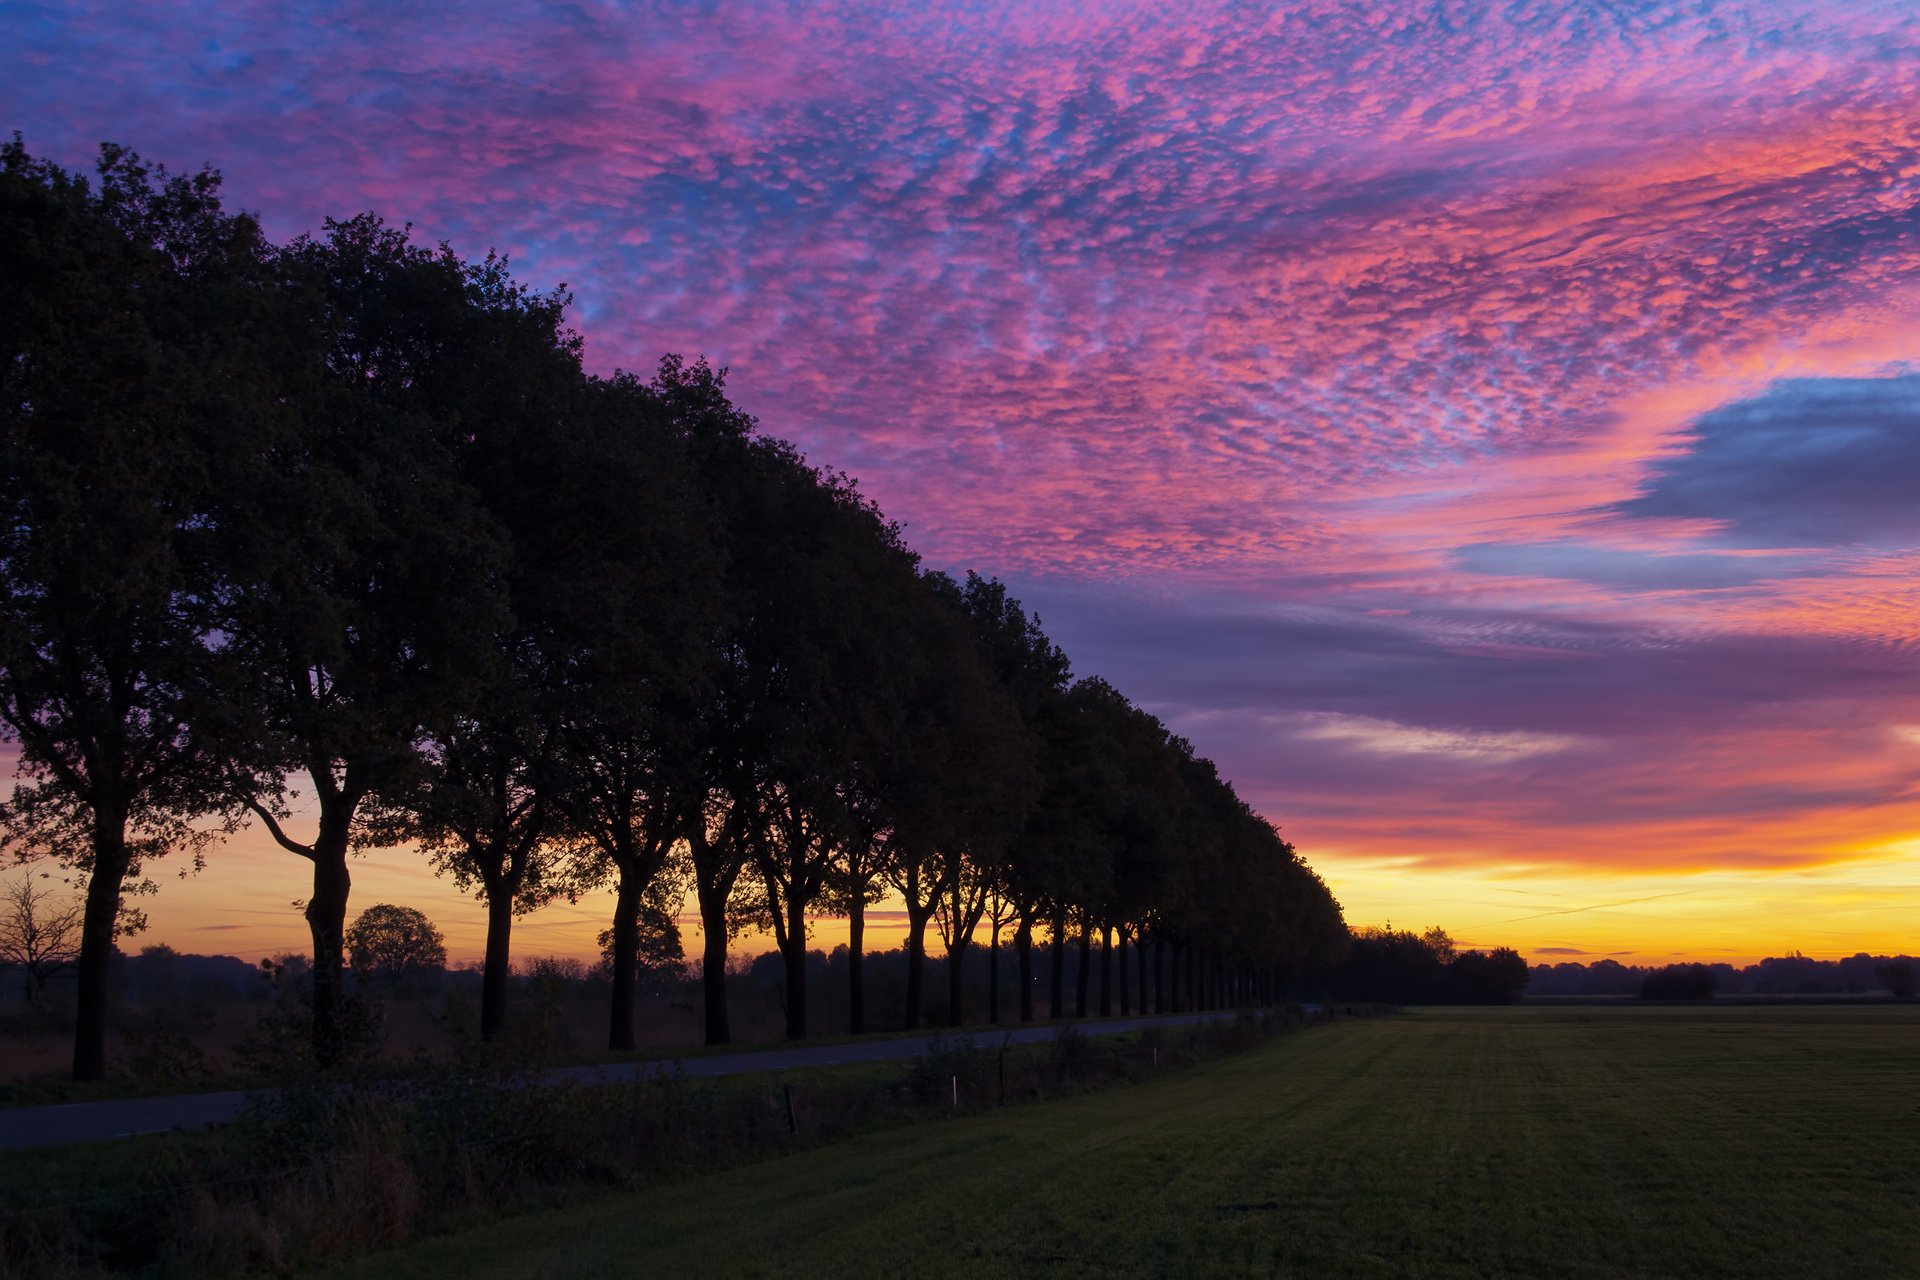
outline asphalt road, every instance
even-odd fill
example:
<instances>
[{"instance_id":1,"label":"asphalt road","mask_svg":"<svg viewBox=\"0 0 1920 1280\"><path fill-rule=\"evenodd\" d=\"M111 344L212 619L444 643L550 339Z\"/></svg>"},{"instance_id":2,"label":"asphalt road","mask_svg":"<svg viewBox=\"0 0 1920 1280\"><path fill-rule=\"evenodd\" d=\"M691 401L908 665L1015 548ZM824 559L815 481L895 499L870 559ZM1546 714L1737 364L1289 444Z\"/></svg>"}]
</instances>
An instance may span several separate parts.
<instances>
[{"instance_id":1,"label":"asphalt road","mask_svg":"<svg viewBox=\"0 0 1920 1280\"><path fill-rule=\"evenodd\" d=\"M272 1094L264 1090L189 1094L31 1107L0 1109L0 1152L112 1141L132 1136L214 1126L235 1119L250 1100ZM935 1036L931 1034L703 1055L681 1059L656 1059L555 1068L541 1078L547 1084L611 1084L678 1071L688 1077L699 1078L811 1068L909 1058L925 1052ZM1174 1026L1234 1016L1232 1012L1086 1020L1075 1024L1088 1036L1116 1035L1156 1026ZM973 1033L963 1030L940 1033L949 1039L970 1033L979 1045L1024 1044L1051 1040L1058 1032L1057 1024Z\"/></svg>"}]
</instances>

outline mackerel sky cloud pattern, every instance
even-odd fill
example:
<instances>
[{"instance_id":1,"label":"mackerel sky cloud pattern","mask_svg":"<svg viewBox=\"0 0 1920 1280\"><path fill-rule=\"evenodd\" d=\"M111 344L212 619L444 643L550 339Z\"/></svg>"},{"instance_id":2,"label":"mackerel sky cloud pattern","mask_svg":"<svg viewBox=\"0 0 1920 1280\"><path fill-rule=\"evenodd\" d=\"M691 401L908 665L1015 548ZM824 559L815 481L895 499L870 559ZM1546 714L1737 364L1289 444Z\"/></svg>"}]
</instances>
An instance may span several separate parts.
<instances>
[{"instance_id":1,"label":"mackerel sky cloud pattern","mask_svg":"<svg viewBox=\"0 0 1920 1280\"><path fill-rule=\"evenodd\" d=\"M1029 1L955 8L872 4L310 5L0 5L0 123L71 164L109 137L180 168L211 161L279 236L370 207L474 254L497 246L535 283L570 282L594 367L646 367L668 349L730 364L737 398L817 458L854 472L935 563L1008 576L1087 669L1112 676L1214 756L1330 874L1394 866L1412 903L1432 870L1593 879L1857 865L1888 883L1920 883L1915 633L1920 630L1920 328L1920 20L1909 2L1054 4ZM1379 916L1396 890L1360 877L1345 897L1358 918ZM1894 921L1846 919L1865 944Z\"/></svg>"}]
</instances>

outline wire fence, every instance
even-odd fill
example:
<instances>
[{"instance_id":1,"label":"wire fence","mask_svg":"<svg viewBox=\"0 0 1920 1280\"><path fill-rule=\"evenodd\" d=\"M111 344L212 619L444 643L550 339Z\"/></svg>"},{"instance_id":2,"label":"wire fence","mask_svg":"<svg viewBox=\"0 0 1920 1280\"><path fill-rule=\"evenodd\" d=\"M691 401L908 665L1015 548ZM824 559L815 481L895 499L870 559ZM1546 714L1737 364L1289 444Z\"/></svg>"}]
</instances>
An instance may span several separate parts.
<instances>
[{"instance_id":1,"label":"wire fence","mask_svg":"<svg viewBox=\"0 0 1920 1280\"><path fill-rule=\"evenodd\" d=\"M1211 1022L1152 1028L1099 1045L1070 1023L1047 1042L997 1044L966 1034L934 1037L916 1057L857 1066L695 1080L679 1074L638 1075L627 1083L541 1084L544 1063L482 1073L461 1068L283 1088L229 1126L106 1170L114 1189L85 1193L59 1183L7 1189L0 1204L0 1279L83 1272L284 1270L399 1242L476 1211L548 1204L598 1189L633 1189L675 1174L712 1169L861 1132L1020 1105L1134 1083L1254 1045L1321 1014L1274 1008ZM1379 1009L1345 1006L1354 1017Z\"/></svg>"}]
</instances>

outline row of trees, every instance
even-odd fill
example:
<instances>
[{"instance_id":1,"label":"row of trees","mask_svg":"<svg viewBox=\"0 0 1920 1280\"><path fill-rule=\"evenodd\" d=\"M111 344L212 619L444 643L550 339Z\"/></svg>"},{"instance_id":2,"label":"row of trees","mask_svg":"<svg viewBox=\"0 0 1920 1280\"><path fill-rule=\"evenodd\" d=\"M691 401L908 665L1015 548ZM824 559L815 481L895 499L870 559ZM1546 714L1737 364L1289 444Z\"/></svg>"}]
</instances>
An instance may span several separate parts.
<instances>
[{"instance_id":1,"label":"row of trees","mask_svg":"<svg viewBox=\"0 0 1920 1280\"><path fill-rule=\"evenodd\" d=\"M103 1072L109 967L116 933L137 927L149 861L172 850L198 861L221 836L250 821L311 867L313 1046L323 1065L340 1058L351 854L409 844L488 905L482 1029L504 1025L512 922L556 897L612 887L610 1047L632 1047L636 958L690 892L703 922L707 1039L727 1041L726 945L742 927L770 929L788 967L788 1033L805 1035L808 919L837 912L852 926L852 1030L863 1030L860 965L863 911L891 889L909 913L909 1022L920 1017L919 965L933 931L954 961L950 1016L961 1018L958 975L970 947L1012 941L1024 974L1034 945L1099 947L1164 992L1268 992L1289 967L1336 960L1347 940L1338 906L1320 880L1193 748L1100 679L1073 679L1066 657L998 581L930 572L847 476L814 466L728 401L719 371L667 357L653 378L587 376L561 294L531 293L497 256L470 263L366 215L281 246L220 204L217 175L173 176L107 146L93 183L27 153L17 137L0 159L0 717L19 748L22 775L3 816L16 855L57 858L85 875L74 1075ZM1019 1016L1033 1017L1032 982L1021 982Z\"/></svg>"}]
</instances>

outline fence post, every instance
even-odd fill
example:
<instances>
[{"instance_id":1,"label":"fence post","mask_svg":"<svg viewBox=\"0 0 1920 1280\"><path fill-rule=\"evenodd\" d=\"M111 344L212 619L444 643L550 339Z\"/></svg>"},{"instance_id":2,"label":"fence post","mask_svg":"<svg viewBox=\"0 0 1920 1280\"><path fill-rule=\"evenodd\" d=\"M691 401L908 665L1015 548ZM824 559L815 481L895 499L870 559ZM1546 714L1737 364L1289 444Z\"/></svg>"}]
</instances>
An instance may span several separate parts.
<instances>
[{"instance_id":1,"label":"fence post","mask_svg":"<svg viewBox=\"0 0 1920 1280\"><path fill-rule=\"evenodd\" d=\"M957 1079L957 1074L952 1074L950 1078L952 1105L956 1110L958 1106Z\"/></svg>"},{"instance_id":2,"label":"fence post","mask_svg":"<svg viewBox=\"0 0 1920 1280\"><path fill-rule=\"evenodd\" d=\"M790 1134L797 1135L797 1125L793 1101L791 1085L783 1082L783 1093L787 1120Z\"/></svg>"}]
</instances>

